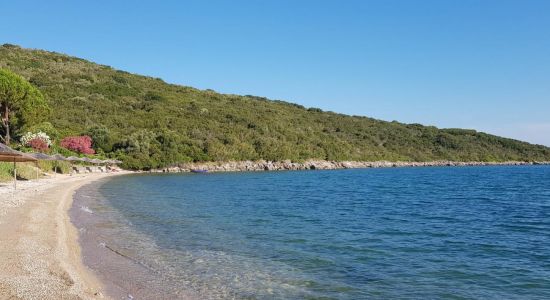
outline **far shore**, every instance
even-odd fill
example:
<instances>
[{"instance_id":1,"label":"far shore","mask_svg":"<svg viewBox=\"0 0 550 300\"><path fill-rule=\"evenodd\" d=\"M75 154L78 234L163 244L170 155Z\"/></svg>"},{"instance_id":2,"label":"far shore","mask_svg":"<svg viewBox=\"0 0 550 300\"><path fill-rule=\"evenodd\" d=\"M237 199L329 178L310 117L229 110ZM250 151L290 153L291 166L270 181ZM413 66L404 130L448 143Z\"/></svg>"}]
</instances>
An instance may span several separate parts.
<instances>
[{"instance_id":1,"label":"far shore","mask_svg":"<svg viewBox=\"0 0 550 300\"><path fill-rule=\"evenodd\" d=\"M78 240L78 232L69 219L68 211L71 206L74 192L81 186L102 178L129 173L119 172L117 173L94 173L82 175L59 175L45 179L18 182L18 190L13 190L13 185L8 183L0 183L0 299L105 299L102 285L96 277L82 262Z\"/></svg>"},{"instance_id":2,"label":"far shore","mask_svg":"<svg viewBox=\"0 0 550 300\"><path fill-rule=\"evenodd\" d=\"M171 166L152 170L149 172L161 172L172 173L197 171L220 172L262 171L304 170L323 170L346 169L379 168L406 167L419 167L474 166L505 166L528 165L550 165L550 161L531 162L525 161L485 162L469 161L471 162L449 161L413 162L395 161L397 162L385 161L337 161L315 160L309 160L302 162L293 162L289 160L279 161L272 161L260 160L258 161L232 161L185 163L176 164Z\"/></svg>"}]
</instances>

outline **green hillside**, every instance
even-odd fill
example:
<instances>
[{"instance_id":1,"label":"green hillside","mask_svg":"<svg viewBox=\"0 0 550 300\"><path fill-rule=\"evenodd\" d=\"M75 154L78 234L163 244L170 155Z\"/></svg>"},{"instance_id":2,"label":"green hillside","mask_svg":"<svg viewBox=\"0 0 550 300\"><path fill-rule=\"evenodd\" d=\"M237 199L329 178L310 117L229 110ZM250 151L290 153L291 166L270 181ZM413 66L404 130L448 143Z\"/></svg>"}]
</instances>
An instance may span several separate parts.
<instances>
[{"instance_id":1,"label":"green hillside","mask_svg":"<svg viewBox=\"0 0 550 300\"><path fill-rule=\"evenodd\" d=\"M52 108L52 112L48 119L59 132L59 137L81 134L91 134L95 141L95 147L109 156L123 159L129 168L152 168L185 161L238 160L279 160L288 159L298 161L311 158L331 160L392 161L422 161L445 160L463 161L550 160L550 148L495 136L471 130L451 129L438 129L434 127L383 121L365 117L343 115L280 101L273 101L262 97L221 94L211 90L199 90L195 88L165 83L162 79L132 74L70 56L39 50L30 50L7 44L0 47L0 67L9 69L21 75L42 91Z\"/></svg>"}]
</instances>

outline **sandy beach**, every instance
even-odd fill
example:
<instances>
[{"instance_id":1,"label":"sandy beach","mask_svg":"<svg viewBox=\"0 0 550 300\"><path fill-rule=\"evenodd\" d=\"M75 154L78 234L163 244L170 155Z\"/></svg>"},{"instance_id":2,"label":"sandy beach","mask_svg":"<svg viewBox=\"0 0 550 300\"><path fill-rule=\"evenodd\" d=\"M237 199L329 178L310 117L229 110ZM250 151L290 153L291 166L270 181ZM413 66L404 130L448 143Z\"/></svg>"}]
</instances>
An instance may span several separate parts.
<instances>
[{"instance_id":1,"label":"sandy beach","mask_svg":"<svg viewBox=\"0 0 550 300\"><path fill-rule=\"evenodd\" d=\"M68 213L71 206L73 193L80 187L95 180L121 173L74 175L59 175L54 178L23 182L18 182L18 191L13 191L13 183L0 183L0 299L105 299L100 282L82 262L77 229L71 224Z\"/></svg>"}]
</instances>

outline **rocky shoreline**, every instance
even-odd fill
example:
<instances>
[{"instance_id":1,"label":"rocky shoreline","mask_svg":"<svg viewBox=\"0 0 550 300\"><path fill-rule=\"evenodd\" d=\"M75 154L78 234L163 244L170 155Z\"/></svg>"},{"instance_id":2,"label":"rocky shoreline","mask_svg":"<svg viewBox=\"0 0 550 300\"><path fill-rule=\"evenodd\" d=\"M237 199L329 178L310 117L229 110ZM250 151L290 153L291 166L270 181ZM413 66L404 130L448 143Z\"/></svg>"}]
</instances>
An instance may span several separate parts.
<instances>
[{"instance_id":1,"label":"rocky shoreline","mask_svg":"<svg viewBox=\"0 0 550 300\"><path fill-rule=\"evenodd\" d=\"M430 167L453 166L502 166L525 165L550 165L550 161L538 162L507 161L505 162L467 162L445 161L419 162L401 162L379 161L372 162L350 161L336 161L310 160L303 162L291 162L290 160L280 161L269 161L261 160L259 161L240 161L218 162L190 163L183 163L160 169L151 170L151 172L165 172L169 173L190 172L193 170L198 170L212 172L231 172L254 171L272 171L295 170L322 170L345 169L376 168L407 167Z\"/></svg>"}]
</instances>

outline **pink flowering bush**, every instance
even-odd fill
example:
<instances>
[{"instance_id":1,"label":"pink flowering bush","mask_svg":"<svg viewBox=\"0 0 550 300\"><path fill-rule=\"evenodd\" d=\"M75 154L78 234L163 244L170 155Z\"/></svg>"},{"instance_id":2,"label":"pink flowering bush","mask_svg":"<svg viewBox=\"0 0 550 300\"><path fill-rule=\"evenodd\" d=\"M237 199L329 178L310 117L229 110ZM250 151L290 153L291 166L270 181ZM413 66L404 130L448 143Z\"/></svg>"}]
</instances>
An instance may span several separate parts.
<instances>
[{"instance_id":1,"label":"pink flowering bush","mask_svg":"<svg viewBox=\"0 0 550 300\"><path fill-rule=\"evenodd\" d=\"M28 141L27 141L26 145L31 147L36 151L40 152L44 152L48 150L49 146L45 140L39 138L35 138Z\"/></svg>"},{"instance_id":2,"label":"pink flowering bush","mask_svg":"<svg viewBox=\"0 0 550 300\"><path fill-rule=\"evenodd\" d=\"M61 141L60 145L63 147L72 151L78 152L84 154L94 154L95 152L93 148L92 147L92 141L91 137L87 136L69 136L71 137L66 137Z\"/></svg>"}]
</instances>

